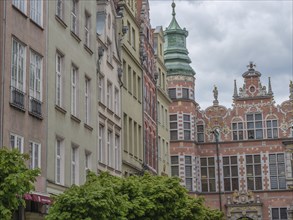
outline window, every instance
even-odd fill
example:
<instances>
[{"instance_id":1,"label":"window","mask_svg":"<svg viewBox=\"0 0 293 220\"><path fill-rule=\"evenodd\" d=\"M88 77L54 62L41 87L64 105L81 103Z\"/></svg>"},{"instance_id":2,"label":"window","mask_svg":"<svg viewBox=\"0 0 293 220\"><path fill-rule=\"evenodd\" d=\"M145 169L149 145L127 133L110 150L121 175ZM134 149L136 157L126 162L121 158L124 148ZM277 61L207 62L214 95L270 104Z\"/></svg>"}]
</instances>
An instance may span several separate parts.
<instances>
[{"instance_id":1,"label":"window","mask_svg":"<svg viewBox=\"0 0 293 220\"><path fill-rule=\"evenodd\" d=\"M235 122L233 123L232 124L232 128L233 140L243 140L243 123L241 122Z\"/></svg>"},{"instance_id":2,"label":"window","mask_svg":"<svg viewBox=\"0 0 293 220\"><path fill-rule=\"evenodd\" d=\"M182 98L185 99L189 99L189 89L187 88L182 88Z\"/></svg>"},{"instance_id":3,"label":"window","mask_svg":"<svg viewBox=\"0 0 293 220\"><path fill-rule=\"evenodd\" d=\"M124 151L128 152L128 148L129 150L128 145L128 121L127 116L124 112L123 117L123 131L124 129L123 133L124 135L123 139Z\"/></svg>"},{"instance_id":4,"label":"window","mask_svg":"<svg viewBox=\"0 0 293 220\"><path fill-rule=\"evenodd\" d=\"M137 86L136 73L137 72L133 71L133 93L134 97L138 98L137 97Z\"/></svg>"},{"instance_id":5,"label":"window","mask_svg":"<svg viewBox=\"0 0 293 220\"><path fill-rule=\"evenodd\" d=\"M141 101L141 79L138 75L137 79L138 93L138 101L142 102Z\"/></svg>"},{"instance_id":6,"label":"window","mask_svg":"<svg viewBox=\"0 0 293 220\"><path fill-rule=\"evenodd\" d=\"M130 24L127 20L127 25L128 29L127 34L128 32L128 42L131 43L131 33L130 29L131 31Z\"/></svg>"},{"instance_id":7,"label":"window","mask_svg":"<svg viewBox=\"0 0 293 220\"><path fill-rule=\"evenodd\" d=\"M247 181L247 186L249 190L262 190L262 177L261 166L261 162L260 155L246 155L246 163Z\"/></svg>"},{"instance_id":8,"label":"window","mask_svg":"<svg viewBox=\"0 0 293 220\"><path fill-rule=\"evenodd\" d=\"M269 165L270 175L271 189L286 189L285 169L285 161L284 154L270 154L269 157Z\"/></svg>"},{"instance_id":9,"label":"window","mask_svg":"<svg viewBox=\"0 0 293 220\"><path fill-rule=\"evenodd\" d=\"M202 192L214 192L216 191L215 178L215 161L213 157L209 157L207 158L202 158L200 159L201 167L201 182Z\"/></svg>"},{"instance_id":10,"label":"window","mask_svg":"<svg viewBox=\"0 0 293 220\"><path fill-rule=\"evenodd\" d=\"M30 59L30 83L29 88L30 88L29 92L30 100L29 107L29 111L35 114L40 115L42 114L41 108L42 102L41 104L42 96L42 59L39 55L32 51L31 50Z\"/></svg>"},{"instance_id":11,"label":"window","mask_svg":"<svg viewBox=\"0 0 293 220\"><path fill-rule=\"evenodd\" d=\"M278 124L277 120L267 120L266 122L267 134L267 138L278 138Z\"/></svg>"},{"instance_id":12,"label":"window","mask_svg":"<svg viewBox=\"0 0 293 220\"><path fill-rule=\"evenodd\" d=\"M178 156L171 156L171 176L179 176L179 160Z\"/></svg>"},{"instance_id":13,"label":"window","mask_svg":"<svg viewBox=\"0 0 293 220\"><path fill-rule=\"evenodd\" d=\"M107 165L112 167L113 163L113 159L112 157L113 151L112 153L113 141L113 132L110 130L108 130L107 137Z\"/></svg>"},{"instance_id":14,"label":"window","mask_svg":"<svg viewBox=\"0 0 293 220\"><path fill-rule=\"evenodd\" d=\"M132 46L135 50L135 45L136 43L135 38L136 36L134 28L132 28L131 44ZM130 32L130 29L129 30Z\"/></svg>"},{"instance_id":15,"label":"window","mask_svg":"<svg viewBox=\"0 0 293 220\"><path fill-rule=\"evenodd\" d=\"M271 210L271 214L272 220L286 220L288 219L287 214L287 208L272 208Z\"/></svg>"},{"instance_id":16,"label":"window","mask_svg":"<svg viewBox=\"0 0 293 220\"><path fill-rule=\"evenodd\" d=\"M40 0L30 0L30 15L31 19L37 23L38 25L42 26L42 2L44 1Z\"/></svg>"},{"instance_id":17,"label":"window","mask_svg":"<svg viewBox=\"0 0 293 220\"><path fill-rule=\"evenodd\" d=\"M59 139L57 139L56 142L56 166L55 179L56 183L64 185L64 152L63 141Z\"/></svg>"},{"instance_id":18,"label":"window","mask_svg":"<svg viewBox=\"0 0 293 220\"><path fill-rule=\"evenodd\" d=\"M23 153L24 151L24 138L21 136L14 134L10 134L10 147L14 149L18 149L20 153Z\"/></svg>"},{"instance_id":19,"label":"window","mask_svg":"<svg viewBox=\"0 0 293 220\"><path fill-rule=\"evenodd\" d=\"M105 94L104 89L104 84L105 84L104 80L104 76L100 74L99 75L99 87L98 85L99 89L98 93L99 101L101 101L103 104L104 100L104 96L105 98L104 92Z\"/></svg>"},{"instance_id":20,"label":"window","mask_svg":"<svg viewBox=\"0 0 293 220\"><path fill-rule=\"evenodd\" d=\"M192 169L192 157L190 156L185 156L185 183L186 187L189 191L193 191L193 186Z\"/></svg>"},{"instance_id":21,"label":"window","mask_svg":"<svg viewBox=\"0 0 293 220\"><path fill-rule=\"evenodd\" d=\"M56 3L56 14L59 18L63 19L64 9L64 0L57 0Z\"/></svg>"},{"instance_id":22,"label":"window","mask_svg":"<svg viewBox=\"0 0 293 220\"><path fill-rule=\"evenodd\" d=\"M108 47L107 58L107 63L108 61L111 65L112 64L113 56L113 44L112 43L108 38L107 43Z\"/></svg>"},{"instance_id":23,"label":"window","mask_svg":"<svg viewBox=\"0 0 293 220\"><path fill-rule=\"evenodd\" d=\"M90 20L91 16L87 13L85 13L85 44L89 49L90 45L90 31L91 27Z\"/></svg>"},{"instance_id":24,"label":"window","mask_svg":"<svg viewBox=\"0 0 293 220\"><path fill-rule=\"evenodd\" d=\"M78 69L74 66L72 66L71 75L71 114L77 117L77 111L78 101L77 97L78 83L77 73Z\"/></svg>"},{"instance_id":25,"label":"window","mask_svg":"<svg viewBox=\"0 0 293 220\"><path fill-rule=\"evenodd\" d=\"M248 139L262 139L263 137L263 131L262 126L263 128L262 119L262 114L258 113L254 113L252 114L248 114L246 115L247 123L247 135Z\"/></svg>"},{"instance_id":26,"label":"window","mask_svg":"<svg viewBox=\"0 0 293 220\"><path fill-rule=\"evenodd\" d=\"M78 33L78 0L72 0L72 4L71 17L71 31L75 34L77 35Z\"/></svg>"},{"instance_id":27,"label":"window","mask_svg":"<svg viewBox=\"0 0 293 220\"><path fill-rule=\"evenodd\" d=\"M91 170L91 152L85 151L85 171Z\"/></svg>"},{"instance_id":28,"label":"window","mask_svg":"<svg viewBox=\"0 0 293 220\"><path fill-rule=\"evenodd\" d=\"M172 140L176 140L178 139L177 120L177 115L171 115L169 116L170 120L170 139Z\"/></svg>"},{"instance_id":29,"label":"window","mask_svg":"<svg viewBox=\"0 0 293 220\"><path fill-rule=\"evenodd\" d=\"M78 185L79 177L79 159L78 148L76 146L72 146L71 157L71 183L74 184Z\"/></svg>"},{"instance_id":30,"label":"window","mask_svg":"<svg viewBox=\"0 0 293 220\"><path fill-rule=\"evenodd\" d=\"M41 144L33 142L28 143L30 144L30 168L33 169L37 168L41 168Z\"/></svg>"},{"instance_id":31,"label":"window","mask_svg":"<svg viewBox=\"0 0 293 220\"><path fill-rule=\"evenodd\" d=\"M12 53L11 82L11 103L21 108L24 108L25 84L25 74L26 76L25 69L26 69L25 65L26 61L25 56L26 52L25 50L25 46L13 38Z\"/></svg>"},{"instance_id":32,"label":"window","mask_svg":"<svg viewBox=\"0 0 293 220\"><path fill-rule=\"evenodd\" d=\"M63 96L62 87L62 82L63 66L63 56L59 53L57 53L56 56L56 105L60 106L61 108L62 104L62 94Z\"/></svg>"},{"instance_id":33,"label":"window","mask_svg":"<svg viewBox=\"0 0 293 220\"><path fill-rule=\"evenodd\" d=\"M168 90L170 99L176 99L176 88L173 88Z\"/></svg>"},{"instance_id":34,"label":"window","mask_svg":"<svg viewBox=\"0 0 293 220\"><path fill-rule=\"evenodd\" d=\"M86 77L85 78L85 123L88 124L90 123L90 97L91 99L90 94L90 79Z\"/></svg>"},{"instance_id":35,"label":"window","mask_svg":"<svg viewBox=\"0 0 293 220\"><path fill-rule=\"evenodd\" d=\"M166 108L165 110L165 119L164 124L165 122L164 126L165 125L167 129L168 127L168 113Z\"/></svg>"},{"instance_id":36,"label":"window","mask_svg":"<svg viewBox=\"0 0 293 220\"><path fill-rule=\"evenodd\" d=\"M104 154L105 150L105 130L104 125L100 124L99 127L99 135L98 152L98 158L99 162L101 162L105 163L105 158Z\"/></svg>"},{"instance_id":37,"label":"window","mask_svg":"<svg viewBox=\"0 0 293 220\"><path fill-rule=\"evenodd\" d=\"M126 65L127 67L126 62L127 61L123 60L123 76L122 74L123 80L123 86L126 87L127 87L126 83L127 85L127 76L126 72L127 74L126 69Z\"/></svg>"},{"instance_id":38,"label":"window","mask_svg":"<svg viewBox=\"0 0 293 220\"><path fill-rule=\"evenodd\" d=\"M204 142L204 125L197 125L197 141L201 143Z\"/></svg>"},{"instance_id":39,"label":"window","mask_svg":"<svg viewBox=\"0 0 293 220\"><path fill-rule=\"evenodd\" d=\"M191 138L191 126L190 119L190 115L188 115L184 114L183 117L184 133L184 140L190 140Z\"/></svg>"},{"instance_id":40,"label":"window","mask_svg":"<svg viewBox=\"0 0 293 220\"><path fill-rule=\"evenodd\" d=\"M128 88L128 93L129 91L132 95L132 73L131 68L128 64L128 86L127 84Z\"/></svg>"},{"instance_id":41,"label":"window","mask_svg":"<svg viewBox=\"0 0 293 220\"><path fill-rule=\"evenodd\" d=\"M15 7L16 7L21 11L24 13L26 13L26 0L13 0L12 3Z\"/></svg>"},{"instance_id":42,"label":"window","mask_svg":"<svg viewBox=\"0 0 293 220\"><path fill-rule=\"evenodd\" d=\"M223 157L223 163L224 181L224 191L230 191L239 190L238 170L237 156L225 156L227 157Z\"/></svg>"},{"instance_id":43,"label":"window","mask_svg":"<svg viewBox=\"0 0 293 220\"><path fill-rule=\"evenodd\" d=\"M114 159L114 164L115 164L114 166L115 170L121 170L121 158L120 143L120 137L119 135L115 135L115 144Z\"/></svg>"},{"instance_id":44,"label":"window","mask_svg":"<svg viewBox=\"0 0 293 220\"><path fill-rule=\"evenodd\" d=\"M119 91L116 87L114 93L114 110L117 116L118 115L119 117L120 113L120 109L119 107L120 105L120 100Z\"/></svg>"},{"instance_id":45,"label":"window","mask_svg":"<svg viewBox=\"0 0 293 220\"><path fill-rule=\"evenodd\" d=\"M112 89L112 83L108 81L107 86L107 107L110 109L112 109L112 96L113 98Z\"/></svg>"},{"instance_id":46,"label":"window","mask_svg":"<svg viewBox=\"0 0 293 220\"><path fill-rule=\"evenodd\" d=\"M166 88L166 87L165 83L166 85L165 80L165 73L162 72L162 80L163 84L162 82L163 88L164 92ZM175 93L175 95L176 95L176 94Z\"/></svg>"}]
</instances>

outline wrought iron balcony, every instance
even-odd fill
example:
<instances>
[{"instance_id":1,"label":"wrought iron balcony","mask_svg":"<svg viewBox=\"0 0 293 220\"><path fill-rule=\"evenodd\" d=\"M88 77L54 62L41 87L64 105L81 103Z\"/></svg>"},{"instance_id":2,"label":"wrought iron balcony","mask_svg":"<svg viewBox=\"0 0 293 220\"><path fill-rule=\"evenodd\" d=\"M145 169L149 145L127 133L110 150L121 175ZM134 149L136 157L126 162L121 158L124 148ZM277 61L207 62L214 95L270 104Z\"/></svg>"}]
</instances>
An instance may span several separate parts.
<instances>
[{"instance_id":1,"label":"wrought iron balcony","mask_svg":"<svg viewBox=\"0 0 293 220\"><path fill-rule=\"evenodd\" d=\"M29 112L38 117L42 117L42 102L39 100L35 98L30 96L29 108Z\"/></svg>"},{"instance_id":2,"label":"wrought iron balcony","mask_svg":"<svg viewBox=\"0 0 293 220\"><path fill-rule=\"evenodd\" d=\"M24 92L20 90L15 87L11 86L11 105L13 105L13 106L21 109L24 110L25 97L25 93Z\"/></svg>"}]
</instances>

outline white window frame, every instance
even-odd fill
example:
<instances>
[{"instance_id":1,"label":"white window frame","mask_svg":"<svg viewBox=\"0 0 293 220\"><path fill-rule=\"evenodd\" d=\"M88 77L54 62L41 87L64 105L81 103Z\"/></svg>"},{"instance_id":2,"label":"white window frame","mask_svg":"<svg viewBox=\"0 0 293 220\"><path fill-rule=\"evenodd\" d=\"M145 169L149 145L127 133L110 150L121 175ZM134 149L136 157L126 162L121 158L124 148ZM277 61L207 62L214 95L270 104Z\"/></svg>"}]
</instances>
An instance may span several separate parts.
<instances>
[{"instance_id":1,"label":"white window frame","mask_svg":"<svg viewBox=\"0 0 293 220\"><path fill-rule=\"evenodd\" d=\"M78 33L78 22L79 24L78 19L78 0L72 0L71 18L71 31L75 34L77 35Z\"/></svg>"},{"instance_id":2,"label":"white window frame","mask_svg":"<svg viewBox=\"0 0 293 220\"><path fill-rule=\"evenodd\" d=\"M77 117L78 97L78 92L77 94L78 88L78 68L76 66L72 65L71 74L71 114L76 117Z\"/></svg>"},{"instance_id":3,"label":"white window frame","mask_svg":"<svg viewBox=\"0 0 293 220\"><path fill-rule=\"evenodd\" d=\"M120 116L120 110L119 108L120 104L120 100L119 89L115 87L114 92L114 110L116 114L116 115Z\"/></svg>"},{"instance_id":4,"label":"white window frame","mask_svg":"<svg viewBox=\"0 0 293 220\"><path fill-rule=\"evenodd\" d=\"M108 128L107 135L107 165L111 167L113 166L113 149L112 151L113 145L113 131L109 129Z\"/></svg>"},{"instance_id":5,"label":"white window frame","mask_svg":"<svg viewBox=\"0 0 293 220\"><path fill-rule=\"evenodd\" d=\"M11 72L11 86L23 92L25 92L26 72L26 48L24 44L13 38L12 43L12 53Z\"/></svg>"},{"instance_id":6,"label":"white window frame","mask_svg":"<svg viewBox=\"0 0 293 220\"><path fill-rule=\"evenodd\" d=\"M41 0L30 0L30 18L34 21L39 25L42 26L43 22L43 1Z\"/></svg>"},{"instance_id":7,"label":"white window frame","mask_svg":"<svg viewBox=\"0 0 293 220\"><path fill-rule=\"evenodd\" d=\"M89 124L90 120L90 105L91 107L90 100L90 79L87 77L85 77L85 88L84 92L85 102L85 123L88 124Z\"/></svg>"},{"instance_id":8,"label":"white window frame","mask_svg":"<svg viewBox=\"0 0 293 220\"><path fill-rule=\"evenodd\" d=\"M105 150L105 126L103 124L99 124L99 135L98 152L98 158L99 162L105 163L105 152L104 154Z\"/></svg>"},{"instance_id":9,"label":"white window frame","mask_svg":"<svg viewBox=\"0 0 293 220\"><path fill-rule=\"evenodd\" d=\"M73 145L72 144L71 151L71 184L79 185L79 148L77 146Z\"/></svg>"},{"instance_id":10,"label":"white window frame","mask_svg":"<svg viewBox=\"0 0 293 220\"><path fill-rule=\"evenodd\" d=\"M85 12L85 44L89 49L90 47L90 38L91 22L90 24L91 15L89 13Z\"/></svg>"},{"instance_id":11,"label":"white window frame","mask_svg":"<svg viewBox=\"0 0 293 220\"><path fill-rule=\"evenodd\" d=\"M18 9L24 13L26 13L26 9L27 5L26 4L26 0L13 0L12 3L14 6L18 8Z\"/></svg>"},{"instance_id":12,"label":"white window frame","mask_svg":"<svg viewBox=\"0 0 293 220\"><path fill-rule=\"evenodd\" d=\"M98 86L99 90L98 94L99 100L100 102L104 103L104 98L105 100L104 94L105 96L105 90L104 92L105 88L105 85L104 87L105 83L105 77L101 74L99 74L99 79Z\"/></svg>"},{"instance_id":13,"label":"white window frame","mask_svg":"<svg viewBox=\"0 0 293 220\"><path fill-rule=\"evenodd\" d=\"M24 153L24 138L22 136L12 133L10 135L10 147L14 149L18 149L20 153Z\"/></svg>"},{"instance_id":14,"label":"white window frame","mask_svg":"<svg viewBox=\"0 0 293 220\"><path fill-rule=\"evenodd\" d=\"M30 141L29 146L30 144L30 168L32 169L41 168L41 144L39 143L35 143L37 142Z\"/></svg>"},{"instance_id":15,"label":"white window frame","mask_svg":"<svg viewBox=\"0 0 293 220\"><path fill-rule=\"evenodd\" d=\"M64 185L64 170L65 166L64 149L64 140L56 138L56 151L55 156L56 154L55 168L56 166L55 173L55 181L57 184ZM58 164L59 162L59 166L58 168Z\"/></svg>"},{"instance_id":16,"label":"white window frame","mask_svg":"<svg viewBox=\"0 0 293 220\"><path fill-rule=\"evenodd\" d=\"M30 83L29 87L30 91L30 96L40 101L42 101L42 74L43 76L42 69L42 57L36 53L32 51L31 50L30 57Z\"/></svg>"},{"instance_id":17,"label":"white window frame","mask_svg":"<svg viewBox=\"0 0 293 220\"><path fill-rule=\"evenodd\" d=\"M63 84L62 86L63 80L63 56L58 51L56 54L56 64L55 62L56 68L56 89L55 93L56 97L56 105L62 107L63 97Z\"/></svg>"},{"instance_id":18,"label":"white window frame","mask_svg":"<svg viewBox=\"0 0 293 220\"><path fill-rule=\"evenodd\" d=\"M115 135L115 143L114 158L114 166L115 170L121 171L121 156L120 141L120 136L116 134Z\"/></svg>"},{"instance_id":19,"label":"white window frame","mask_svg":"<svg viewBox=\"0 0 293 220\"><path fill-rule=\"evenodd\" d=\"M109 80L107 83L107 107L110 109L114 108L112 107L113 103L112 105L113 94L112 89L113 89L113 85Z\"/></svg>"}]
</instances>

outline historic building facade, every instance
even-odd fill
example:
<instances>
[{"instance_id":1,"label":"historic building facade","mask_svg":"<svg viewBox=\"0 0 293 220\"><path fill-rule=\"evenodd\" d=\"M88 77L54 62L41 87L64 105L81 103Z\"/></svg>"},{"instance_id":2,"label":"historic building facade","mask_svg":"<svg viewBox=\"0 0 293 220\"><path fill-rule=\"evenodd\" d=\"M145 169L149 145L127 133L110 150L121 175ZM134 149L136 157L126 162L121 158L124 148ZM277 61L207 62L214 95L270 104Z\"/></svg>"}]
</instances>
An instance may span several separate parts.
<instances>
[{"instance_id":1,"label":"historic building facade","mask_svg":"<svg viewBox=\"0 0 293 220\"><path fill-rule=\"evenodd\" d=\"M290 184L292 184L292 155L293 89L291 81L289 99L278 105L274 101L272 85L269 77L267 86L263 86L261 75L252 62L249 63L248 68L242 75L244 83L238 90L236 80L234 84L233 105L231 109L221 105L218 100L219 94L216 85L213 91L214 99L211 106L201 111L194 99L193 93L194 83L194 72L185 71L188 62L185 44L186 30L180 28L175 18L175 5L173 2L173 18L165 33L165 62L167 69L167 76L169 95L173 102L170 107L171 163L171 172L173 176L179 176L191 194L204 196L207 205L224 211L227 219L240 219L245 217L251 219L289 219L292 213L293 193ZM178 45L181 49L173 50Z\"/></svg>"},{"instance_id":2,"label":"historic building facade","mask_svg":"<svg viewBox=\"0 0 293 220\"><path fill-rule=\"evenodd\" d=\"M157 93L157 130L158 156L158 175L166 175L170 176L170 144L169 121L169 106L172 102L169 97L167 91L167 70L164 61L164 34L161 26L157 26L153 31L153 36L154 40L153 44L156 61L156 69L158 77L157 80L157 89L156 87Z\"/></svg>"}]
</instances>

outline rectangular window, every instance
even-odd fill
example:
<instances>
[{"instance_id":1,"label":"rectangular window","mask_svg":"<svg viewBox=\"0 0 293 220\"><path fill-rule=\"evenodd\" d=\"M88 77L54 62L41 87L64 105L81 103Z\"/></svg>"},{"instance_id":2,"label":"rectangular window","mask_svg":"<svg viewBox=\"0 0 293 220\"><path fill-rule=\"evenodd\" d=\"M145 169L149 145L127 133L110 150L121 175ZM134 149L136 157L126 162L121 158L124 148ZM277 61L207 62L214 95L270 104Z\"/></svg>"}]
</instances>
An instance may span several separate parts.
<instances>
[{"instance_id":1,"label":"rectangular window","mask_svg":"<svg viewBox=\"0 0 293 220\"><path fill-rule=\"evenodd\" d=\"M85 151L85 171L88 172L86 171L91 170L91 152Z\"/></svg>"},{"instance_id":2,"label":"rectangular window","mask_svg":"<svg viewBox=\"0 0 293 220\"><path fill-rule=\"evenodd\" d=\"M127 65L125 60L123 60L123 77L122 75L123 79L123 85L126 89L127 87L127 74L126 69Z\"/></svg>"},{"instance_id":3,"label":"rectangular window","mask_svg":"<svg viewBox=\"0 0 293 220\"><path fill-rule=\"evenodd\" d=\"M267 134L267 138L278 138L278 124L277 120L267 120L266 122Z\"/></svg>"},{"instance_id":4,"label":"rectangular window","mask_svg":"<svg viewBox=\"0 0 293 220\"><path fill-rule=\"evenodd\" d=\"M178 176L179 178L179 160L178 156L171 156L171 176Z\"/></svg>"},{"instance_id":5,"label":"rectangular window","mask_svg":"<svg viewBox=\"0 0 293 220\"><path fill-rule=\"evenodd\" d=\"M21 136L14 134L10 134L10 147L13 149L18 149L20 153L23 153L24 151L24 138Z\"/></svg>"},{"instance_id":6,"label":"rectangular window","mask_svg":"<svg viewBox=\"0 0 293 220\"><path fill-rule=\"evenodd\" d=\"M113 132L110 130L108 130L107 137L107 165L112 167L113 160L112 156L113 152L112 147L113 149Z\"/></svg>"},{"instance_id":7,"label":"rectangular window","mask_svg":"<svg viewBox=\"0 0 293 220\"><path fill-rule=\"evenodd\" d=\"M78 0L72 0L72 4L71 17L71 31L75 34L77 35L78 33Z\"/></svg>"},{"instance_id":8,"label":"rectangular window","mask_svg":"<svg viewBox=\"0 0 293 220\"><path fill-rule=\"evenodd\" d=\"M76 146L72 146L71 153L71 184L75 184L78 185L79 183L79 157L78 148Z\"/></svg>"},{"instance_id":9,"label":"rectangular window","mask_svg":"<svg viewBox=\"0 0 293 220\"><path fill-rule=\"evenodd\" d=\"M90 34L91 26L90 22L91 16L87 13L85 13L85 44L89 49L90 47Z\"/></svg>"},{"instance_id":10,"label":"rectangular window","mask_svg":"<svg viewBox=\"0 0 293 220\"><path fill-rule=\"evenodd\" d=\"M196 129L197 133L197 141L200 143L204 142L204 125L197 125L197 131Z\"/></svg>"},{"instance_id":11,"label":"rectangular window","mask_svg":"<svg viewBox=\"0 0 293 220\"><path fill-rule=\"evenodd\" d=\"M239 184L238 173L238 169L237 156L225 156L227 157L223 157L223 164L224 182L224 190L226 191L230 191L239 190Z\"/></svg>"},{"instance_id":12,"label":"rectangular window","mask_svg":"<svg viewBox=\"0 0 293 220\"><path fill-rule=\"evenodd\" d=\"M128 93L129 91L132 95L132 73L131 68L128 64L128 86L127 84L128 88Z\"/></svg>"},{"instance_id":13,"label":"rectangular window","mask_svg":"<svg viewBox=\"0 0 293 220\"><path fill-rule=\"evenodd\" d=\"M141 79L138 75L137 80L138 94L138 101L141 102L141 87L142 89L141 85L142 87L141 83Z\"/></svg>"},{"instance_id":14,"label":"rectangular window","mask_svg":"<svg viewBox=\"0 0 293 220\"><path fill-rule=\"evenodd\" d=\"M104 76L100 74L99 75L99 82L98 82L99 84L98 89L99 89L98 93L99 101L103 103L104 103L105 93L105 85L104 87L105 83L104 80Z\"/></svg>"},{"instance_id":15,"label":"rectangular window","mask_svg":"<svg viewBox=\"0 0 293 220\"><path fill-rule=\"evenodd\" d=\"M135 50L136 39L135 38L136 36L134 28L132 28L131 44L132 46ZM130 31L130 30L129 29L129 31Z\"/></svg>"},{"instance_id":16,"label":"rectangular window","mask_svg":"<svg viewBox=\"0 0 293 220\"><path fill-rule=\"evenodd\" d=\"M42 8L42 5L43 1L41 0L30 0L30 15L31 19L37 23L38 25L42 26L42 13L43 15L42 10L43 12Z\"/></svg>"},{"instance_id":17,"label":"rectangular window","mask_svg":"<svg viewBox=\"0 0 293 220\"><path fill-rule=\"evenodd\" d=\"M172 88L168 90L169 95L170 99L176 99L176 88Z\"/></svg>"},{"instance_id":18,"label":"rectangular window","mask_svg":"<svg viewBox=\"0 0 293 220\"><path fill-rule=\"evenodd\" d=\"M56 53L56 105L60 106L61 108L62 104L62 97L63 93L62 89L63 77L63 57L60 53Z\"/></svg>"},{"instance_id":19,"label":"rectangular window","mask_svg":"<svg viewBox=\"0 0 293 220\"><path fill-rule=\"evenodd\" d=\"M272 208L271 211L272 220L286 220L288 219L287 212L287 208Z\"/></svg>"},{"instance_id":20,"label":"rectangular window","mask_svg":"<svg viewBox=\"0 0 293 220\"><path fill-rule=\"evenodd\" d=\"M188 115L184 114L183 117L184 134L184 140L191 140L191 126L190 119L190 115Z\"/></svg>"},{"instance_id":21,"label":"rectangular window","mask_svg":"<svg viewBox=\"0 0 293 220\"><path fill-rule=\"evenodd\" d=\"M105 130L104 125L100 124L99 127L99 135L98 152L98 158L99 162L105 163Z\"/></svg>"},{"instance_id":22,"label":"rectangular window","mask_svg":"<svg viewBox=\"0 0 293 220\"><path fill-rule=\"evenodd\" d=\"M192 191L193 191L193 183L192 185L193 181L192 168L192 157L190 156L185 156L185 185L187 189L187 190Z\"/></svg>"},{"instance_id":23,"label":"rectangular window","mask_svg":"<svg viewBox=\"0 0 293 220\"><path fill-rule=\"evenodd\" d=\"M41 168L41 144L33 142L30 142L30 168L33 169L37 168Z\"/></svg>"},{"instance_id":24,"label":"rectangular window","mask_svg":"<svg viewBox=\"0 0 293 220\"><path fill-rule=\"evenodd\" d=\"M59 18L63 19L64 9L64 0L57 0L56 3L56 14Z\"/></svg>"},{"instance_id":25,"label":"rectangular window","mask_svg":"<svg viewBox=\"0 0 293 220\"><path fill-rule=\"evenodd\" d=\"M114 161L115 167L114 165L115 170L119 170L120 172L121 168L121 156L120 141L120 137L119 135L115 135L115 146L114 157Z\"/></svg>"},{"instance_id":26,"label":"rectangular window","mask_svg":"<svg viewBox=\"0 0 293 220\"><path fill-rule=\"evenodd\" d=\"M201 170L201 182L202 192L216 192L216 188L215 173L215 162L214 157L209 157L205 158L200 158Z\"/></svg>"},{"instance_id":27,"label":"rectangular window","mask_svg":"<svg viewBox=\"0 0 293 220\"><path fill-rule=\"evenodd\" d=\"M127 32L128 36L128 41L130 45L131 42L131 30L130 32L131 29L130 24L127 20L127 24L128 30Z\"/></svg>"},{"instance_id":28,"label":"rectangular window","mask_svg":"<svg viewBox=\"0 0 293 220\"><path fill-rule=\"evenodd\" d=\"M269 157L269 165L270 175L271 189L286 189L286 185L285 168L285 161L284 154L280 153L282 154L270 154Z\"/></svg>"},{"instance_id":29,"label":"rectangular window","mask_svg":"<svg viewBox=\"0 0 293 220\"><path fill-rule=\"evenodd\" d=\"M246 155L246 163L247 181L247 186L249 190L262 190L262 179L261 164L261 160L260 155Z\"/></svg>"},{"instance_id":30,"label":"rectangular window","mask_svg":"<svg viewBox=\"0 0 293 220\"><path fill-rule=\"evenodd\" d=\"M232 124L232 128L233 140L243 140L243 123L241 122L235 122L233 123Z\"/></svg>"},{"instance_id":31,"label":"rectangular window","mask_svg":"<svg viewBox=\"0 0 293 220\"><path fill-rule=\"evenodd\" d=\"M112 89L113 91L112 87L112 83L108 81L107 86L107 107L112 110L113 94L111 93L113 93Z\"/></svg>"},{"instance_id":32,"label":"rectangular window","mask_svg":"<svg viewBox=\"0 0 293 220\"><path fill-rule=\"evenodd\" d=\"M64 150L63 141L59 139L57 139L56 142L56 166L55 164L56 170L55 175L55 180L57 184L64 184Z\"/></svg>"},{"instance_id":33,"label":"rectangular window","mask_svg":"<svg viewBox=\"0 0 293 220\"><path fill-rule=\"evenodd\" d=\"M116 114L116 115L120 116L120 110L119 105L120 107L120 100L119 91L116 87L115 89L114 94L114 110Z\"/></svg>"},{"instance_id":34,"label":"rectangular window","mask_svg":"<svg viewBox=\"0 0 293 220\"><path fill-rule=\"evenodd\" d=\"M185 99L189 99L189 89L187 88L182 88L182 98Z\"/></svg>"},{"instance_id":35,"label":"rectangular window","mask_svg":"<svg viewBox=\"0 0 293 220\"><path fill-rule=\"evenodd\" d=\"M177 122L177 115L170 115L169 117L170 121L169 119L170 123L170 139L173 140L177 140L178 138L178 130L176 129L178 129L177 125L178 127Z\"/></svg>"},{"instance_id":36,"label":"rectangular window","mask_svg":"<svg viewBox=\"0 0 293 220\"><path fill-rule=\"evenodd\" d=\"M129 147L128 146L128 121L127 116L124 112L123 117L123 127L124 133L123 131L124 136L123 137L124 151L128 152Z\"/></svg>"},{"instance_id":37,"label":"rectangular window","mask_svg":"<svg viewBox=\"0 0 293 220\"><path fill-rule=\"evenodd\" d=\"M133 80L133 93L134 97L138 98L137 97L137 86L136 73L137 72L133 71L133 78L132 76Z\"/></svg>"},{"instance_id":38,"label":"rectangular window","mask_svg":"<svg viewBox=\"0 0 293 220\"><path fill-rule=\"evenodd\" d=\"M263 131L262 114L260 113L251 113L253 114L248 114L246 115L247 125L247 135L248 139L262 139L263 137Z\"/></svg>"},{"instance_id":39,"label":"rectangular window","mask_svg":"<svg viewBox=\"0 0 293 220\"><path fill-rule=\"evenodd\" d=\"M86 77L85 78L85 94L84 92L85 96L85 123L88 124L90 123L90 105L91 107L90 101L91 97L90 96L90 79Z\"/></svg>"},{"instance_id":40,"label":"rectangular window","mask_svg":"<svg viewBox=\"0 0 293 220\"><path fill-rule=\"evenodd\" d=\"M12 3L15 7L16 7L21 11L24 13L26 13L26 0L13 0Z\"/></svg>"},{"instance_id":41,"label":"rectangular window","mask_svg":"<svg viewBox=\"0 0 293 220\"><path fill-rule=\"evenodd\" d=\"M74 66L72 66L71 73L71 114L77 117L77 112L78 100L77 96L78 97L77 93L78 89L78 78L77 73L78 69Z\"/></svg>"}]
</instances>

